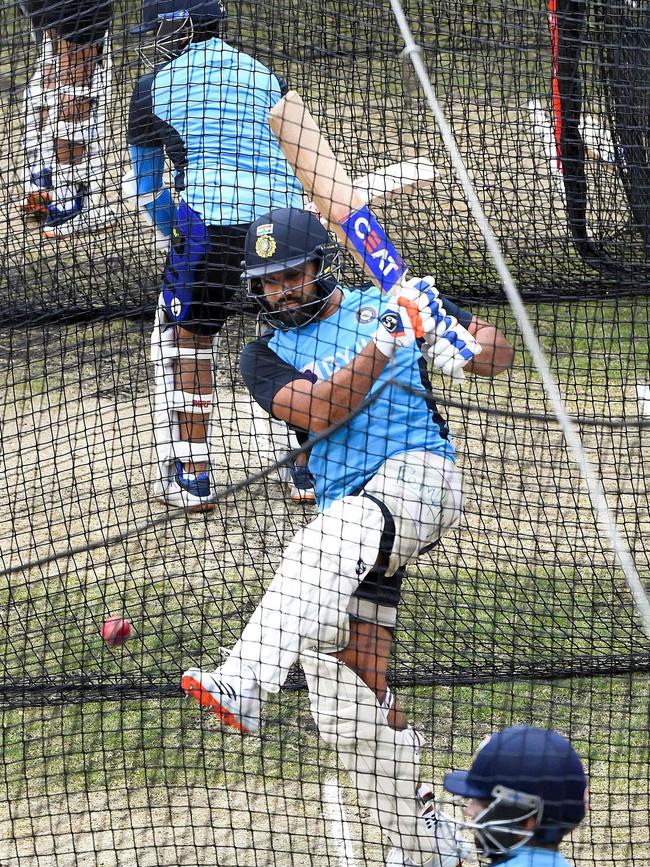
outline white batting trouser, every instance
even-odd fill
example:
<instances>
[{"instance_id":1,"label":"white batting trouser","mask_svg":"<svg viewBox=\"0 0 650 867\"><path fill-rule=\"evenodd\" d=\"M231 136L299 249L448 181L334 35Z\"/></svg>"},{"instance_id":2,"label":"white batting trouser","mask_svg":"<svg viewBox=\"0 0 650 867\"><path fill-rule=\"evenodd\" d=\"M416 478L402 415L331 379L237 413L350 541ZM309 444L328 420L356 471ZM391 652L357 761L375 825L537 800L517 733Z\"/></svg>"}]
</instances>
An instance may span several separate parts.
<instances>
[{"instance_id":1,"label":"white batting trouser","mask_svg":"<svg viewBox=\"0 0 650 867\"><path fill-rule=\"evenodd\" d=\"M390 727L374 694L351 669L333 657L319 652L309 651L301 655L300 660L308 683L311 711L321 736L336 752L346 769L361 802L371 810L372 817L387 835L394 846L402 850L406 857L415 864L426 863L427 867L456 867L459 861L459 849L452 827L431 811L424 817L422 805L416 798L416 791L420 783L420 749L424 743L423 737L411 726L399 731Z\"/></svg>"},{"instance_id":2,"label":"white batting trouser","mask_svg":"<svg viewBox=\"0 0 650 867\"><path fill-rule=\"evenodd\" d=\"M25 185L29 185L32 172L38 173L44 168L53 169L53 189L83 184L93 196L99 194L105 185L103 176L104 164L106 110L111 98L111 59L109 33L104 36L102 53L91 61L93 65L92 81L88 87L62 86L59 82L59 60L47 34L40 44L36 70L25 91L24 121L25 125ZM78 164L58 164L54 158L54 139L84 145L84 156ZM62 97L70 100L91 101L90 117L68 122L59 117ZM53 69L54 89L46 89L44 85L45 73L48 67Z\"/></svg>"},{"instance_id":3,"label":"white batting trouser","mask_svg":"<svg viewBox=\"0 0 650 867\"><path fill-rule=\"evenodd\" d=\"M364 489L373 496L347 496L334 503L298 532L285 551L274 578L220 671L240 675L243 663L250 668L264 691L278 692L299 654L317 646L328 649L346 646L348 639L348 608L352 594L366 575L373 569L380 553L385 524L384 512L375 500L382 500L394 518L395 534L389 559L388 574L415 557L425 547L438 539L443 531L459 520L462 501L460 476L452 462L429 452L403 452L386 461Z\"/></svg>"}]
</instances>

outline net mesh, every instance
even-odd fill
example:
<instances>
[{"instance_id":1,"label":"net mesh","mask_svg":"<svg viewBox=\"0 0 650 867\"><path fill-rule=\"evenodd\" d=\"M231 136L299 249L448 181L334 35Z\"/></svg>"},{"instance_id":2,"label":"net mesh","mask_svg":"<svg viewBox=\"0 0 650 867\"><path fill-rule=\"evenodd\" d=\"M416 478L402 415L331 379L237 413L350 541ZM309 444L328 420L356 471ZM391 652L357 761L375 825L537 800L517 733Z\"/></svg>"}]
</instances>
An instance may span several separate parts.
<instances>
[{"instance_id":1,"label":"net mesh","mask_svg":"<svg viewBox=\"0 0 650 867\"><path fill-rule=\"evenodd\" d=\"M256 332L253 318L235 312L223 330L215 370L218 404L212 436L216 509L205 515L168 514L150 496L155 467L149 342L164 260L145 221L122 200L120 181L129 163L125 134L131 92L143 69L128 31L139 19L139 8L125 3L114 5L98 199L113 210L110 229L48 239L37 221L19 212L25 196L27 88L42 50L30 34L30 18L11 2L0 11L3 182L0 186L0 358L2 402L0 691L3 721L0 864L383 865L381 833L315 730L299 666L265 708L261 735L243 739L182 698L179 675L192 664L214 668L238 638L293 536L315 513L287 497L287 476L273 462L297 442L262 419L239 373L238 354ZM354 178L395 161L426 157L437 169L432 181L374 204L376 212L415 274L435 273L441 292L501 329L515 349L514 365L495 380L469 377L460 391L438 375L432 380L437 403L449 421L464 481L465 515L462 525L406 570L389 677L402 705L427 739L421 777L437 786L451 767L465 767L486 733L515 722L555 728L570 737L589 772L591 811L562 849L576 865L650 865L649 646L607 541L596 529L592 509L439 138L433 118L404 61L388 2L242 2L228 8L227 41L265 63L304 96L335 152ZM453 4L408 2L405 9L440 100L590 457L597 467L620 529L647 587L650 387L647 282L647 9L635 3L559 4L549 9L529 0L516 4L459 1ZM110 615L128 616L135 634L119 649L104 644L98 630ZM362 276L350 260L344 272L350 284Z\"/></svg>"}]
</instances>

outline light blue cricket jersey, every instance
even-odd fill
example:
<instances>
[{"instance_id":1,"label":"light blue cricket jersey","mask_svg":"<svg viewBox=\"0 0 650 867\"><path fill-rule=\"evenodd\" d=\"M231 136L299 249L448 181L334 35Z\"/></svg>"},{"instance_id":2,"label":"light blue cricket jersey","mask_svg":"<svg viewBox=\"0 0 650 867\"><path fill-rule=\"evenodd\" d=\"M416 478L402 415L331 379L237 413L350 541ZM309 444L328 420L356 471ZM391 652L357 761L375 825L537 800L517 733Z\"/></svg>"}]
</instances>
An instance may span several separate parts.
<instances>
[{"instance_id":1,"label":"light blue cricket jersey","mask_svg":"<svg viewBox=\"0 0 650 867\"><path fill-rule=\"evenodd\" d=\"M377 399L334 433L313 447L308 465L315 478L318 503L321 510L342 497L358 491L390 456L405 450L426 450L453 460L455 455L446 424L436 409L423 358L416 345L398 350L372 388L370 394L379 392ZM289 331L276 330L268 342L268 347L282 360L315 381L330 378L335 371L347 365L361 351L376 332L378 315L388 302L388 298L374 287L362 291L345 290L341 306L332 316ZM404 391L400 383L417 390L416 394Z\"/></svg>"},{"instance_id":2,"label":"light blue cricket jersey","mask_svg":"<svg viewBox=\"0 0 650 867\"><path fill-rule=\"evenodd\" d=\"M530 846L523 846L513 852L513 857L501 862L504 867L570 867L569 863L559 852Z\"/></svg>"},{"instance_id":3,"label":"light blue cricket jersey","mask_svg":"<svg viewBox=\"0 0 650 867\"><path fill-rule=\"evenodd\" d=\"M249 223L273 208L303 207L301 188L269 127L268 112L281 98L280 82L273 73L253 58L236 50L221 39L214 38L191 46L177 58L156 71L152 87L152 105L154 114L177 131L186 147L187 161L183 198L209 225Z\"/></svg>"}]
</instances>

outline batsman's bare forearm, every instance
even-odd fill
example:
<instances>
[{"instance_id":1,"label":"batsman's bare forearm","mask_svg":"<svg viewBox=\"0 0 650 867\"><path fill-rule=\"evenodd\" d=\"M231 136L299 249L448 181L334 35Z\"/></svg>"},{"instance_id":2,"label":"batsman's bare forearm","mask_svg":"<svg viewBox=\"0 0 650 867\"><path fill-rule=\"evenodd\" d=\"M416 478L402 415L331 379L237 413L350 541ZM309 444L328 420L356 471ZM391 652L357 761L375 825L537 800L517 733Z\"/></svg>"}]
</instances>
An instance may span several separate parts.
<instances>
[{"instance_id":1,"label":"batsman's bare forearm","mask_svg":"<svg viewBox=\"0 0 650 867\"><path fill-rule=\"evenodd\" d=\"M469 362L464 368L465 372L484 377L494 377L511 367L514 359L514 351L507 339L497 327L474 316L467 329L482 347L482 352Z\"/></svg>"},{"instance_id":2,"label":"batsman's bare forearm","mask_svg":"<svg viewBox=\"0 0 650 867\"><path fill-rule=\"evenodd\" d=\"M277 392L274 398L272 408L274 415L295 427L315 433L319 433L339 421L363 402L375 382L387 365L389 359L378 350L374 342L370 341L351 363L335 372L330 379L314 383L304 379L293 380Z\"/></svg>"}]
</instances>

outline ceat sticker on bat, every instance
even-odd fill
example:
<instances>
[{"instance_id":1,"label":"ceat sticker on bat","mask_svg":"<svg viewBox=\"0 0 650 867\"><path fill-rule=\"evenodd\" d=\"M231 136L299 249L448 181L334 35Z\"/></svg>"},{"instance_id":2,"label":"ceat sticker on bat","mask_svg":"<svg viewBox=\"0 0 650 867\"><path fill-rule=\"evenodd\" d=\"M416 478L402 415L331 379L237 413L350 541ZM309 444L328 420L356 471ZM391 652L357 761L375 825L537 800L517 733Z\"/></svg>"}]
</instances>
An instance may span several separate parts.
<instances>
[{"instance_id":1,"label":"ceat sticker on bat","mask_svg":"<svg viewBox=\"0 0 650 867\"><path fill-rule=\"evenodd\" d=\"M365 265L384 292L390 292L393 288L406 274L407 267L380 224L366 204L347 216L340 224L348 239L362 257Z\"/></svg>"}]
</instances>

